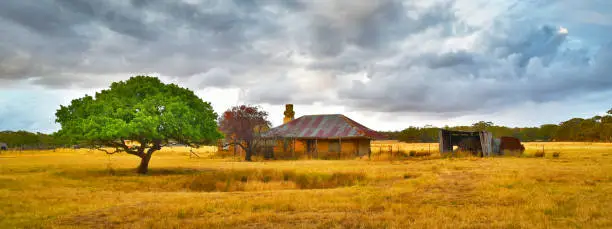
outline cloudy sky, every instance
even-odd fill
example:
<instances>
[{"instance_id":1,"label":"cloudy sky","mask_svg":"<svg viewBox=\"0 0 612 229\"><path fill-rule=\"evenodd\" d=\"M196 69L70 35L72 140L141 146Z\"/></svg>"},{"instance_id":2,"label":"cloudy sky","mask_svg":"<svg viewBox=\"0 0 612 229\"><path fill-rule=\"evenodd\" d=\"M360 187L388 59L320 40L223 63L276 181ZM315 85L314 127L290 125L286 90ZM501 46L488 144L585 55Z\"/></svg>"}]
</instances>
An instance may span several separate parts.
<instances>
[{"instance_id":1,"label":"cloudy sky","mask_svg":"<svg viewBox=\"0 0 612 229\"><path fill-rule=\"evenodd\" d=\"M572 117L588 117L603 113L612 107L612 0L403 0L356 1L352 0L96 0L2 0L0 4L0 129L52 132L59 128L54 122L54 111L71 100L107 87L111 82L128 79L131 75L146 74L192 89L220 113L232 105L247 103L260 105L271 114L270 119L276 126L282 122L283 103L294 103L296 115L324 113L342 113L376 130L397 130L408 126L469 124L482 120L510 126L531 126L562 121Z\"/></svg>"}]
</instances>

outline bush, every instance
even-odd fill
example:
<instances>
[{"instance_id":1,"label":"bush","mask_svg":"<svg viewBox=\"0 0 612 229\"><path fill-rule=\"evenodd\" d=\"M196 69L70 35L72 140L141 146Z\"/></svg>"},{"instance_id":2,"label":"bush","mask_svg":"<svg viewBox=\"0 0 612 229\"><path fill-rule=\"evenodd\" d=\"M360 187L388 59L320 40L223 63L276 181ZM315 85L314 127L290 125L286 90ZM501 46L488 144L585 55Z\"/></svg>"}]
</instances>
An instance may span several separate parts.
<instances>
[{"instance_id":1,"label":"bush","mask_svg":"<svg viewBox=\"0 0 612 229\"><path fill-rule=\"evenodd\" d=\"M424 152L416 152L415 155L417 157L422 157L429 156L432 154L429 152L422 151Z\"/></svg>"},{"instance_id":2,"label":"bush","mask_svg":"<svg viewBox=\"0 0 612 229\"><path fill-rule=\"evenodd\" d=\"M396 155L399 157L405 158L410 156L409 153L406 152L406 151L399 149L401 150L398 150Z\"/></svg>"},{"instance_id":3,"label":"bush","mask_svg":"<svg viewBox=\"0 0 612 229\"><path fill-rule=\"evenodd\" d=\"M554 158L559 158L560 154L560 152L554 152L553 155Z\"/></svg>"},{"instance_id":4,"label":"bush","mask_svg":"<svg viewBox=\"0 0 612 229\"><path fill-rule=\"evenodd\" d=\"M544 157L545 155L546 154L542 151L539 151L535 153L534 156L537 157Z\"/></svg>"}]
</instances>

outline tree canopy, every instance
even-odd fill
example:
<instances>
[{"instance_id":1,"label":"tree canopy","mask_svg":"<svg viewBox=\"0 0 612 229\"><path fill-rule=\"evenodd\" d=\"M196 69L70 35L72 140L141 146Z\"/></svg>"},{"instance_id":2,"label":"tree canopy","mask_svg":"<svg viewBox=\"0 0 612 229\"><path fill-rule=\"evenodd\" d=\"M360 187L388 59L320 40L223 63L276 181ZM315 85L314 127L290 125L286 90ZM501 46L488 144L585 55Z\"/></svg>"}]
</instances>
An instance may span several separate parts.
<instances>
[{"instance_id":1,"label":"tree canopy","mask_svg":"<svg viewBox=\"0 0 612 229\"><path fill-rule=\"evenodd\" d=\"M240 105L242 106L235 106L225 111L219 120L219 125L220 129L225 135L230 144L241 147L245 152L245 160L251 161L251 157L261 141L258 141L258 138L261 133L268 130L271 124L267 118L269 113L256 106Z\"/></svg>"},{"instance_id":2,"label":"tree canopy","mask_svg":"<svg viewBox=\"0 0 612 229\"><path fill-rule=\"evenodd\" d=\"M136 76L125 81L115 82L111 84L110 88L96 93L94 97L86 95L85 97L73 100L68 106L60 106L56 113L56 122L61 124L61 130L56 134L63 136L80 143L95 147L110 154L122 152L138 156L142 159L138 172L147 173L148 163L153 153L171 141L196 147L202 144L208 144L222 137L217 128L217 115L209 103L203 101L191 91L173 84L164 84L158 78L146 76ZM133 146L127 145L126 140L137 141L139 145Z\"/></svg>"}]
</instances>

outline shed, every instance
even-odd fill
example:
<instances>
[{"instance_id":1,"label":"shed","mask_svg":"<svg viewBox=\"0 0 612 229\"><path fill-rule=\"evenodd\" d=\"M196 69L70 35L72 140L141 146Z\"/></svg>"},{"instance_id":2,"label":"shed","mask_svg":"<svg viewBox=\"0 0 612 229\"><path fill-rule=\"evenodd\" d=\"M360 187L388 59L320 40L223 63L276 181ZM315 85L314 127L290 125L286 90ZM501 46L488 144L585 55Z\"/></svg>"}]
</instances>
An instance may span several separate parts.
<instances>
[{"instance_id":1,"label":"shed","mask_svg":"<svg viewBox=\"0 0 612 229\"><path fill-rule=\"evenodd\" d=\"M491 132L483 131L455 131L440 129L439 134L439 141L440 153L443 155L453 152L453 147L457 146L459 150L467 151L471 152L475 155L486 156L493 156L495 152L493 147L494 143L493 136Z\"/></svg>"}]
</instances>

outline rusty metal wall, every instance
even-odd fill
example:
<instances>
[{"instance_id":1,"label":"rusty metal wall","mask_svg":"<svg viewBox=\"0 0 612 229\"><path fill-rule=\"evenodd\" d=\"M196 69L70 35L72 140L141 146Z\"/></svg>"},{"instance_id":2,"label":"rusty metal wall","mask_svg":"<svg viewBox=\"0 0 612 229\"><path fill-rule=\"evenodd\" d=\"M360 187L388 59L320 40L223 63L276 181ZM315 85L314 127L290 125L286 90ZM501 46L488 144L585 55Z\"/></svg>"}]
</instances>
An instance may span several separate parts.
<instances>
[{"instance_id":1,"label":"rusty metal wall","mask_svg":"<svg viewBox=\"0 0 612 229\"><path fill-rule=\"evenodd\" d=\"M491 132L482 131L478 134L480 134L480 143L481 141L482 154L484 157L488 157L493 156L493 151L492 147L493 143L493 137Z\"/></svg>"}]
</instances>

